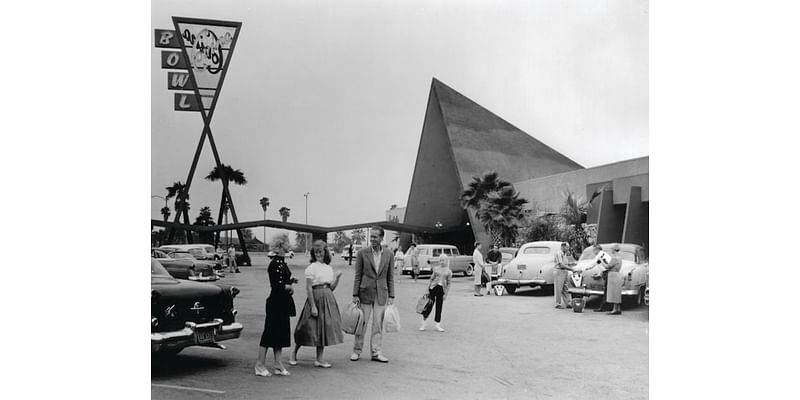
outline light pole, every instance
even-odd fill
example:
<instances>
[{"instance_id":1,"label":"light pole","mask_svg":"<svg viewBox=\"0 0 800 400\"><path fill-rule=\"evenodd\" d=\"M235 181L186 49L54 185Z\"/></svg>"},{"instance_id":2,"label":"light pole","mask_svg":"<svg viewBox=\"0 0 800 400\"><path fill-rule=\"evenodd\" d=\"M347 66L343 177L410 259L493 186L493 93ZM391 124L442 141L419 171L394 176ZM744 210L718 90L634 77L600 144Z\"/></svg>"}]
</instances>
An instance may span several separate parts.
<instances>
[{"instance_id":1,"label":"light pole","mask_svg":"<svg viewBox=\"0 0 800 400\"><path fill-rule=\"evenodd\" d=\"M308 197L310 194L310 192L308 192L304 194L305 200L305 224L308 225ZM308 237L306 237L306 239L304 243L304 253L306 253L308 249Z\"/></svg>"}]
</instances>

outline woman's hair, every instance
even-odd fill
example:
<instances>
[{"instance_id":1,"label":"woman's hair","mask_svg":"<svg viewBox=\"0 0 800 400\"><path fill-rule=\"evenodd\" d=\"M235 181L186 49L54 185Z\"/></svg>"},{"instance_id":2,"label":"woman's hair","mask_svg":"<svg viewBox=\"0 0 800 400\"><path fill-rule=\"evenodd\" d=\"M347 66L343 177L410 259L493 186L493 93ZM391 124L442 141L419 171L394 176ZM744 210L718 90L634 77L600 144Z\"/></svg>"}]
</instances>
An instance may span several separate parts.
<instances>
[{"instance_id":1,"label":"woman's hair","mask_svg":"<svg viewBox=\"0 0 800 400\"><path fill-rule=\"evenodd\" d=\"M321 240L318 240L312 243L312 249L310 259L311 263L320 261L316 257L316 253L313 248L321 246L324 250L324 254L322 262L326 264L330 264L332 260L329 249L327 247L327 243Z\"/></svg>"}]
</instances>

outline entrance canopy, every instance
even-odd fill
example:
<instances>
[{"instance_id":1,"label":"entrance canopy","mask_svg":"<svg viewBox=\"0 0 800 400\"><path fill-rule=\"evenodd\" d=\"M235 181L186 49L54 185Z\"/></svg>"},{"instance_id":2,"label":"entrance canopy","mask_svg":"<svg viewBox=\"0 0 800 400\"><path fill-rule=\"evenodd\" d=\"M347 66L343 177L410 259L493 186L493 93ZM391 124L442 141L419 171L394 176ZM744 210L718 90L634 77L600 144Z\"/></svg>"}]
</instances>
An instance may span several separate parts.
<instances>
[{"instance_id":1,"label":"entrance canopy","mask_svg":"<svg viewBox=\"0 0 800 400\"><path fill-rule=\"evenodd\" d=\"M326 235L327 233L379 226L387 230L399 232L420 234L443 233L449 232L450 230L433 228L395 222L385 221L370 222L339 226L327 227L274 220L259 220L210 226L191 225L168 222L161 220L151 219L151 225L173 229L179 229L200 232L215 232L258 227L266 227L311 233L317 235Z\"/></svg>"}]
</instances>

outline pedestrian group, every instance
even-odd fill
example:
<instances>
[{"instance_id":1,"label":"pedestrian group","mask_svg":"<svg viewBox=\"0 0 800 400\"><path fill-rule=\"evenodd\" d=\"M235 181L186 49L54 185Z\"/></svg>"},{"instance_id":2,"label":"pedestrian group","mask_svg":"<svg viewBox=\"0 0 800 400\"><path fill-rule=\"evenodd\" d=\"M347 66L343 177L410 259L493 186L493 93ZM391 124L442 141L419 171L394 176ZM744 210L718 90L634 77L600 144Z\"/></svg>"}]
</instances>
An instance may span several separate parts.
<instances>
[{"instance_id":1,"label":"pedestrian group","mask_svg":"<svg viewBox=\"0 0 800 400\"><path fill-rule=\"evenodd\" d=\"M323 359L325 347L344 342L340 310L333 294L339 283L341 271L335 272L331 266L331 254L323 240L313 242L310 263L304 273L307 297L294 330L294 347L289 356L288 365L297 365L297 354L302 346L314 347L316 351L314 367L329 368L333 365ZM384 230L376 225L370 232L370 247L359 250L351 259L355 258L355 273L351 302L360 309L367 324L371 324L369 339L369 354L372 361L388 363L389 359L382 353L384 314L387 307L392 305L395 297L394 276L395 263L403 258L402 253L394 254L382 245ZM286 250L282 244L278 248L267 269L271 290L265 306L266 318L254 371L257 376L291 375L282 363L282 349L291 346L290 317L297 315L293 297L293 285L297 283L284 259ZM445 332L441 325L443 304L447 297L453 275L449 258L443 255L431 258L432 273L428 281L426 294L417 306L422 319L419 331L426 330L428 319L434 311L435 330ZM620 315L622 284L620 246L614 243L611 247L611 254L605 253L600 245L594 245L595 263L601 266L605 282L602 302L595 311L604 311L606 303L612 305L611 315ZM491 247L485 262L480 250L481 244L476 242L473 254L474 272L474 296L483 296L481 289L483 282L487 287L487 294L491 294L493 283L492 276L500 274L502 256L496 245ZM556 308L571 308L567 284L569 273L575 271L573 262L568 257L569 244L563 242L555 257L554 285ZM364 348L367 328L356 332L350 361L359 361ZM416 283L419 274L419 262L416 252L416 245L412 243L408 251L412 277ZM266 365L267 350L273 348L274 368L272 373Z\"/></svg>"}]
</instances>

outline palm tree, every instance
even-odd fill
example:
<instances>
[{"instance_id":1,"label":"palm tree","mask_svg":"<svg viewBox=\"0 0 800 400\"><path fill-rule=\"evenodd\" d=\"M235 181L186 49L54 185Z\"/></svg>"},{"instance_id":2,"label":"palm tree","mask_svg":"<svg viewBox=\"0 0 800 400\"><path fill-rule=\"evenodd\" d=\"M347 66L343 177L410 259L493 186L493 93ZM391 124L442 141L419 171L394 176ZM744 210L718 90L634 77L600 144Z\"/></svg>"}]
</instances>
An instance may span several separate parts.
<instances>
[{"instance_id":1,"label":"palm tree","mask_svg":"<svg viewBox=\"0 0 800 400\"><path fill-rule=\"evenodd\" d=\"M177 214L180 215L184 211L188 212L189 206L188 199L189 201L189 195L186 191L186 185L179 181L178 182L174 182L172 186L164 188L167 190L167 194L166 198L169 199L175 196L175 209Z\"/></svg>"},{"instance_id":2,"label":"palm tree","mask_svg":"<svg viewBox=\"0 0 800 400\"><path fill-rule=\"evenodd\" d=\"M169 207L166 206L162 208L160 210L164 220L164 222L167 222L171 213Z\"/></svg>"},{"instance_id":3,"label":"palm tree","mask_svg":"<svg viewBox=\"0 0 800 400\"><path fill-rule=\"evenodd\" d=\"M166 187L167 193L166 200L175 197L175 204L174 208L176 212L176 221L179 220L182 214L184 217L184 222L188 224L188 210L190 209L188 201L189 199L189 195L186 186L180 181L176 181L171 187ZM167 228L169 232L167 241L171 241L175 232ZM187 239L188 240L192 232L186 231ZM177 230L178 233L183 232L182 230Z\"/></svg>"},{"instance_id":4,"label":"palm tree","mask_svg":"<svg viewBox=\"0 0 800 400\"><path fill-rule=\"evenodd\" d=\"M270 200L266 197L262 197L259 201L264 213L263 219L266 220L266 213L267 209L270 204ZM266 243L266 226L264 226L263 229L263 235L264 241L262 242Z\"/></svg>"},{"instance_id":5,"label":"palm tree","mask_svg":"<svg viewBox=\"0 0 800 400\"><path fill-rule=\"evenodd\" d=\"M219 180L231 182L237 185L246 185L247 181L243 172L239 169L234 169L229 165L221 164L214 167L205 178L207 180L213 182ZM226 225L228 221L227 216L229 205L229 198L226 202L225 190L223 186L221 205L221 212L224 216Z\"/></svg>"},{"instance_id":6,"label":"palm tree","mask_svg":"<svg viewBox=\"0 0 800 400\"><path fill-rule=\"evenodd\" d=\"M504 186L501 190L488 193L486 200L482 202L477 214L478 218L492 238L494 244L502 246L510 246L515 241L518 229L526 218L524 205L528 203L526 199L520 198L513 186Z\"/></svg>"},{"instance_id":7,"label":"palm tree","mask_svg":"<svg viewBox=\"0 0 800 400\"><path fill-rule=\"evenodd\" d=\"M499 179L497 172L491 171L486 173L481 177L473 177L473 181L469 184L467 189L461 194L461 206L466 210L472 208L476 210L476 216L482 202L486 200L489 193L496 192L513 185L509 182Z\"/></svg>"},{"instance_id":8,"label":"palm tree","mask_svg":"<svg viewBox=\"0 0 800 400\"><path fill-rule=\"evenodd\" d=\"M569 242L571 250L579 255L589 244L588 236L583 226L586 221L586 213L591 206L591 202L602 193L602 188L598 188L592 194L589 200L575 194L568 190L564 193L565 201L560 210L560 214L568 228L564 236L565 241Z\"/></svg>"},{"instance_id":9,"label":"palm tree","mask_svg":"<svg viewBox=\"0 0 800 400\"><path fill-rule=\"evenodd\" d=\"M287 220L290 215L290 209L284 206L279 209L279 213L281 217L283 222L287 222Z\"/></svg>"}]
</instances>

